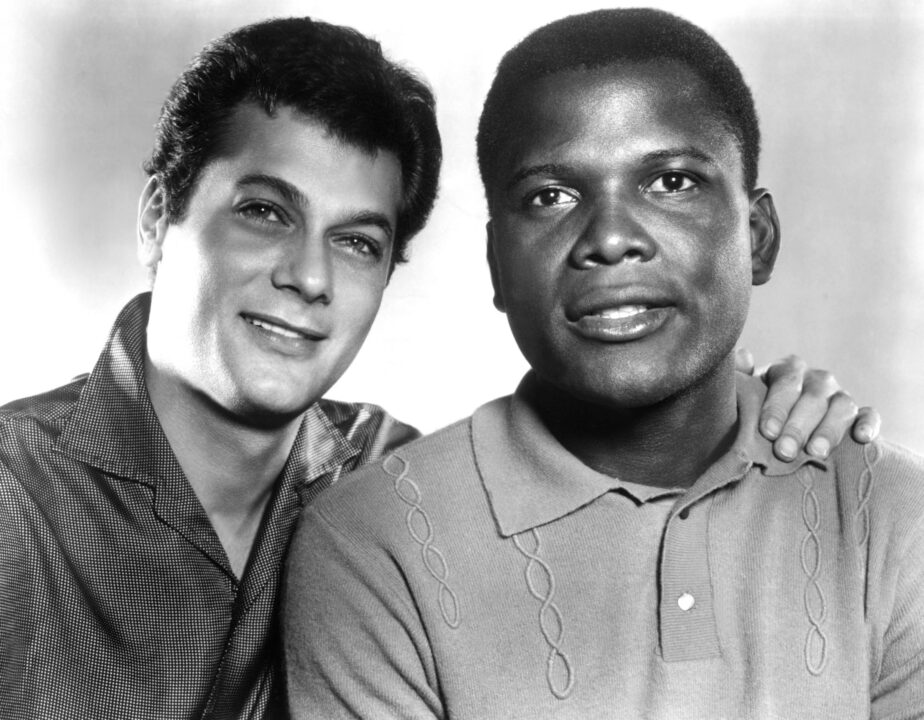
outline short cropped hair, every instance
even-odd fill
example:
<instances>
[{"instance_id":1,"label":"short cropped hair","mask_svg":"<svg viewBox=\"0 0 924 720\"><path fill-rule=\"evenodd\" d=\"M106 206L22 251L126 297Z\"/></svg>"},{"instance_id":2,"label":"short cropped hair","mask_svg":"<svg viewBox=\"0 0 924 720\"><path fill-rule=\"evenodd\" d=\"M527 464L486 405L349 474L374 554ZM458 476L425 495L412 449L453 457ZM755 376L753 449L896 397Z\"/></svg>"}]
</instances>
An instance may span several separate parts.
<instances>
[{"instance_id":1,"label":"short cropped hair","mask_svg":"<svg viewBox=\"0 0 924 720\"><path fill-rule=\"evenodd\" d=\"M480 119L477 140L478 163L483 185L488 189L510 120L507 109L518 91L525 85L543 77L570 70L590 70L628 62L642 62L664 60L682 63L691 69L709 89L716 114L734 136L741 152L747 189L753 189L756 184L760 142L758 122L751 92L737 66L724 49L701 28L668 12L647 8L607 9L562 18L534 31L503 56L487 96Z\"/></svg>"},{"instance_id":2,"label":"short cropped hair","mask_svg":"<svg viewBox=\"0 0 924 720\"><path fill-rule=\"evenodd\" d=\"M426 84L411 72L384 57L379 43L350 28L304 18L285 18L256 23L233 31L207 44L173 85L160 114L152 156L143 164L146 173L156 176L165 195L167 222L175 223L183 219L200 173L216 153L234 109L243 102L256 102L272 117L279 106L287 106L324 124L335 137L371 153L381 150L394 152L402 168L402 198L396 225L392 262L405 262L407 241L423 227L435 201L442 155L433 94Z\"/></svg>"}]
</instances>

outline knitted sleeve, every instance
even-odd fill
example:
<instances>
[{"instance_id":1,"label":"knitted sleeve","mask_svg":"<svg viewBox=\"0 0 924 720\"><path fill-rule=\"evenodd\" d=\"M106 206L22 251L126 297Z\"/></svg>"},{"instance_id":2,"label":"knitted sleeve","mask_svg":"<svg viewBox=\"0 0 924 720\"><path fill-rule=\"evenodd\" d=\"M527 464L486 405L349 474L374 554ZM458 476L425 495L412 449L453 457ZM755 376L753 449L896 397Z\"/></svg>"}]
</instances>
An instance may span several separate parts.
<instances>
[{"instance_id":1,"label":"knitted sleeve","mask_svg":"<svg viewBox=\"0 0 924 720\"><path fill-rule=\"evenodd\" d=\"M293 720L304 718L367 718L374 719L443 717L432 656L419 615L395 565L386 552L366 544L333 525L313 507L308 509L291 544L283 606L283 640L290 714Z\"/></svg>"},{"instance_id":2,"label":"knitted sleeve","mask_svg":"<svg viewBox=\"0 0 924 720\"><path fill-rule=\"evenodd\" d=\"M924 531L919 531L914 539L904 551L901 566L895 586L891 617L883 637L882 662L872 688L872 718L906 719L910 720L924 717Z\"/></svg>"},{"instance_id":3,"label":"knitted sleeve","mask_svg":"<svg viewBox=\"0 0 924 720\"><path fill-rule=\"evenodd\" d=\"M872 473L869 520L870 530L868 591L874 643L880 643L878 667L871 668L871 717L891 720L924 718L924 459L891 448L898 457L888 472L880 472L882 463L877 468L875 452L867 449L866 453ZM891 495L890 502L877 503L877 492Z\"/></svg>"}]
</instances>

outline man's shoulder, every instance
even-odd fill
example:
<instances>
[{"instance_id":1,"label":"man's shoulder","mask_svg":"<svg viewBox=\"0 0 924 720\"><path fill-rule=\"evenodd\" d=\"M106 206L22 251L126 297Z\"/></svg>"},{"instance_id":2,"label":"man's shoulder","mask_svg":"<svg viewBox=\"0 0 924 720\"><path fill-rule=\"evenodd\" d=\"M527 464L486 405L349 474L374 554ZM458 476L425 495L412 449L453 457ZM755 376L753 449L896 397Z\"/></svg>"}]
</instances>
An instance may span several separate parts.
<instances>
[{"instance_id":1,"label":"man's shoulder","mask_svg":"<svg viewBox=\"0 0 924 720\"><path fill-rule=\"evenodd\" d=\"M907 448L882 438L868 444L860 444L847 437L832 454L831 459L842 497L856 512L869 516L871 523L895 530L917 527L924 530L924 456Z\"/></svg>"},{"instance_id":2,"label":"man's shoulder","mask_svg":"<svg viewBox=\"0 0 924 720\"><path fill-rule=\"evenodd\" d=\"M83 375L62 386L39 394L14 400L0 406L0 434L5 439L26 434L42 434L57 435L71 416L87 380L88 375Z\"/></svg>"},{"instance_id":3,"label":"man's shoulder","mask_svg":"<svg viewBox=\"0 0 924 720\"><path fill-rule=\"evenodd\" d=\"M18 522L24 508L32 502L29 498L41 497L49 501L51 482L57 476L52 470L60 467L61 455L56 451L62 434L67 427L86 381L84 376L51 391L9 402L0 408L0 508L5 513L12 513L12 517Z\"/></svg>"},{"instance_id":4,"label":"man's shoulder","mask_svg":"<svg viewBox=\"0 0 924 720\"><path fill-rule=\"evenodd\" d=\"M916 486L918 478L924 480L924 455L884 438L879 438L872 442L864 444L858 443L847 436L833 452L830 460L839 476L849 477L865 473L877 477L889 478L890 482L895 482Z\"/></svg>"},{"instance_id":5,"label":"man's shoulder","mask_svg":"<svg viewBox=\"0 0 924 720\"><path fill-rule=\"evenodd\" d=\"M415 568L420 545L435 532L443 548L454 546L476 533L476 528L493 531L493 520L472 450L470 419L465 419L387 453L380 458L342 477L305 508L292 552L297 556L317 547L320 538L357 549L363 555L383 553L394 558L404 558Z\"/></svg>"},{"instance_id":6,"label":"man's shoulder","mask_svg":"<svg viewBox=\"0 0 924 720\"><path fill-rule=\"evenodd\" d=\"M364 506L392 496L395 484L412 483L415 488L424 485L438 487L442 484L450 483L453 477L459 474L460 467L473 468L473 455L471 447L471 418L466 418L437 431L385 452L381 457L343 476L314 503L313 507L325 513L335 510L338 514L349 506Z\"/></svg>"}]
</instances>

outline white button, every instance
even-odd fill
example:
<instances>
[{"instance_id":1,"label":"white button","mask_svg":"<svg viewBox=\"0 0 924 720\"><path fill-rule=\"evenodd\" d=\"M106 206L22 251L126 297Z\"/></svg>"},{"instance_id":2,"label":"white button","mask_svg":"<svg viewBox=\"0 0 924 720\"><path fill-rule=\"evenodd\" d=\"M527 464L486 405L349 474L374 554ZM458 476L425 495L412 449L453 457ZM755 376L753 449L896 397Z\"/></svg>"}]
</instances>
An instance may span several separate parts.
<instances>
[{"instance_id":1,"label":"white button","mask_svg":"<svg viewBox=\"0 0 924 720\"><path fill-rule=\"evenodd\" d=\"M682 611L688 611L694 606L695 602L695 598L691 594L687 593L683 593L677 600L678 605Z\"/></svg>"}]
</instances>

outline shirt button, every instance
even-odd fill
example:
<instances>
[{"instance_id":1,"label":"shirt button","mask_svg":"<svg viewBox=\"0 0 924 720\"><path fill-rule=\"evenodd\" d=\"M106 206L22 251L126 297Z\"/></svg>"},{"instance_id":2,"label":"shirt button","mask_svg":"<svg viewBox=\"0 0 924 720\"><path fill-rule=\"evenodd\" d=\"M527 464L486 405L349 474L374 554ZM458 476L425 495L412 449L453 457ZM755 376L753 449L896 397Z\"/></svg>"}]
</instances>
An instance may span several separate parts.
<instances>
[{"instance_id":1,"label":"shirt button","mask_svg":"<svg viewBox=\"0 0 924 720\"><path fill-rule=\"evenodd\" d=\"M678 597L677 602L680 609L685 612L690 610L694 606L695 602L695 598L691 594L687 593L683 593L682 595Z\"/></svg>"}]
</instances>

